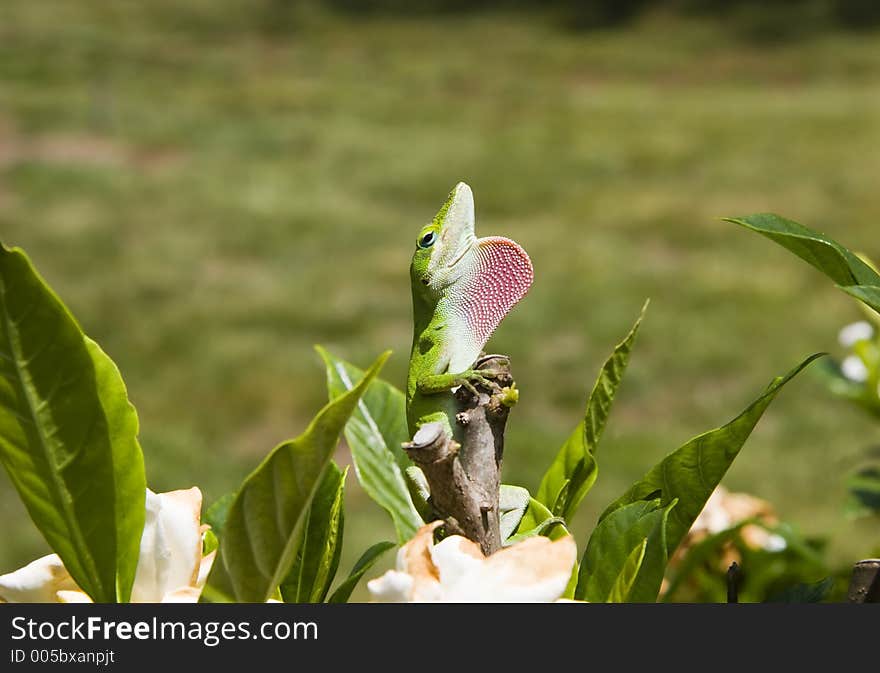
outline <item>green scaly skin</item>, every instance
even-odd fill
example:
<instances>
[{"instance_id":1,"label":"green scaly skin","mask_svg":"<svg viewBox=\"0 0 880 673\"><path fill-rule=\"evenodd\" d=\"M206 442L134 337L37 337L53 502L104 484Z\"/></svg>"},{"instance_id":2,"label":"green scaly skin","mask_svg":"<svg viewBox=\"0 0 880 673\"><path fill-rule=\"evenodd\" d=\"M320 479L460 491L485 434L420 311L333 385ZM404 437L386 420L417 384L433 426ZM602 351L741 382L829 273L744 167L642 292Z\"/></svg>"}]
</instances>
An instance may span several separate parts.
<instances>
[{"instance_id":1,"label":"green scaly skin","mask_svg":"<svg viewBox=\"0 0 880 673\"><path fill-rule=\"evenodd\" d=\"M448 433L457 439L455 416L459 409L452 393L459 385L472 389L476 385L498 389L493 379L499 374L496 370L473 370L473 365L489 336L506 313L526 292L532 280L532 267L526 253L511 240L498 237L477 239L474 233L473 197L470 188L459 182L430 224L420 231L411 266L414 332L407 384L407 419L411 436L425 423L439 421Z\"/></svg>"}]
</instances>

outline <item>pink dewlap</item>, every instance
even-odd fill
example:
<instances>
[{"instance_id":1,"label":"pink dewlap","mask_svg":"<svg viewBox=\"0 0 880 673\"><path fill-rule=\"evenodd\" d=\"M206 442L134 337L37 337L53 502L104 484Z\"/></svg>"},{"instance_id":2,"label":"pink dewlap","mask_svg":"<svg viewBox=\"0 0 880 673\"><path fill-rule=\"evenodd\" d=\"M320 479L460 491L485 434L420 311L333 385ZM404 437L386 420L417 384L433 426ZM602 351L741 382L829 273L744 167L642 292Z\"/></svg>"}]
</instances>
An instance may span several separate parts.
<instances>
[{"instance_id":1,"label":"pink dewlap","mask_svg":"<svg viewBox=\"0 0 880 673\"><path fill-rule=\"evenodd\" d=\"M476 249L478 258L469 277L463 281L456 308L467 324L480 350L508 312L527 292L533 280L534 274L531 262L526 252L512 240L502 237L487 237L478 240Z\"/></svg>"}]
</instances>

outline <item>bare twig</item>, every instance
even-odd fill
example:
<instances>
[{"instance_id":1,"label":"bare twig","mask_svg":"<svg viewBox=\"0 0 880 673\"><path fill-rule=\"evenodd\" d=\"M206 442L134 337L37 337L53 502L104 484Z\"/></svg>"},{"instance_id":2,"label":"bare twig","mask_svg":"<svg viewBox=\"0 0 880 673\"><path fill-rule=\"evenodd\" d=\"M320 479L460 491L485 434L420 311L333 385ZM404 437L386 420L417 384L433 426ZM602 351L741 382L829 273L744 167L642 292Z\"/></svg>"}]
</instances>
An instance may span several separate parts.
<instances>
[{"instance_id":1,"label":"bare twig","mask_svg":"<svg viewBox=\"0 0 880 673\"><path fill-rule=\"evenodd\" d=\"M732 562L727 571L727 603L738 603L738 593L740 577L740 568L736 561Z\"/></svg>"},{"instance_id":2,"label":"bare twig","mask_svg":"<svg viewBox=\"0 0 880 673\"><path fill-rule=\"evenodd\" d=\"M423 471L430 487L430 502L440 518L444 518L447 533L462 535L478 543L484 554L491 554L501 548L499 516L500 473L504 441L504 433L510 406L516 399L507 356L489 355L480 358L475 365L475 369L491 369L498 373L494 380L497 385L489 389L477 385L475 395L463 385L455 394L459 406L457 435L461 438L461 444L449 437L440 423L428 423L421 427L411 442L403 445L410 457Z\"/></svg>"},{"instance_id":3,"label":"bare twig","mask_svg":"<svg viewBox=\"0 0 880 673\"><path fill-rule=\"evenodd\" d=\"M880 559L867 559L857 562L854 566L848 593L848 601L852 603L880 603Z\"/></svg>"}]
</instances>

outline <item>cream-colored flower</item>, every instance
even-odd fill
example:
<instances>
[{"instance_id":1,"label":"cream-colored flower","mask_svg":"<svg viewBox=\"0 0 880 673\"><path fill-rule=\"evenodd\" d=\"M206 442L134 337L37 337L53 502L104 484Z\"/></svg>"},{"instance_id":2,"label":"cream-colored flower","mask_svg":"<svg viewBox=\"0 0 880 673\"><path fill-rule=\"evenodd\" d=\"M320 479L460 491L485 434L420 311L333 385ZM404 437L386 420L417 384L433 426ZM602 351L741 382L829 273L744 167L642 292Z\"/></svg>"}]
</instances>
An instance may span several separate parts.
<instances>
[{"instance_id":1,"label":"cream-colored flower","mask_svg":"<svg viewBox=\"0 0 880 673\"><path fill-rule=\"evenodd\" d=\"M688 533L691 543L708 535L716 534L733 527L748 519L757 519L768 525L776 524L778 519L771 505L766 501L746 493L731 492L719 485L713 492ZM761 526L749 524L743 527L741 534L744 542L753 549L762 549L768 551L782 551L786 545L785 539L777 534L771 533Z\"/></svg>"},{"instance_id":2,"label":"cream-colored flower","mask_svg":"<svg viewBox=\"0 0 880 673\"><path fill-rule=\"evenodd\" d=\"M56 596L60 592L79 591L77 586L70 576L57 554L51 554L35 560L18 570L0 577L0 597L5 602L21 602L34 603L57 602Z\"/></svg>"},{"instance_id":3,"label":"cream-colored flower","mask_svg":"<svg viewBox=\"0 0 880 673\"><path fill-rule=\"evenodd\" d=\"M200 524L202 493L196 486L190 489L157 494L147 489L145 524L140 544L139 559L131 595L131 602L197 602L217 552L202 556L202 538L205 527ZM55 553L36 560L18 570L0 577L0 600L11 602L89 602L90 598L77 586Z\"/></svg>"},{"instance_id":4,"label":"cream-colored flower","mask_svg":"<svg viewBox=\"0 0 880 673\"><path fill-rule=\"evenodd\" d=\"M422 527L413 538L399 550L395 569L368 583L368 589L376 602L554 602L564 593L576 560L576 546L570 535L555 541L542 537L529 538L486 557L481 552L478 545L463 537L452 535L435 544L433 540L434 530L443 523L438 521Z\"/></svg>"}]
</instances>

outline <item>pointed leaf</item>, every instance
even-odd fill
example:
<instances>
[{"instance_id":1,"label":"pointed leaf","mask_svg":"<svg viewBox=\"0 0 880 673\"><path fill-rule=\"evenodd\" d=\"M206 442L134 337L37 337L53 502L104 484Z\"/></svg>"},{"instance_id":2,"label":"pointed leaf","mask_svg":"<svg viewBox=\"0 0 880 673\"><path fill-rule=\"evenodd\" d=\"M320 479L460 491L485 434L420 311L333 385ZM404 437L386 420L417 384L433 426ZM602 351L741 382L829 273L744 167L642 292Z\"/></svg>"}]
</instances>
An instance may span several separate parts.
<instances>
[{"instance_id":1,"label":"pointed leaf","mask_svg":"<svg viewBox=\"0 0 880 673\"><path fill-rule=\"evenodd\" d=\"M648 304L646 302L639 317L623 341L619 343L603 366L588 400L584 418L565 443L543 477L535 498L547 506L554 515L563 517L567 521L571 521L580 502L595 482L598 470L595 452L611 410L616 393L627 367L631 351Z\"/></svg>"},{"instance_id":2,"label":"pointed leaf","mask_svg":"<svg viewBox=\"0 0 880 673\"><path fill-rule=\"evenodd\" d=\"M605 510L600 521L621 507L634 503L659 497L664 507L677 498L678 504L670 514L667 526L667 553L671 555L693 523L708 499L740 451L766 409L784 385L821 355L813 355L785 375L775 379L763 393L736 418L724 426L698 436L667 456Z\"/></svg>"},{"instance_id":3,"label":"pointed leaf","mask_svg":"<svg viewBox=\"0 0 880 673\"><path fill-rule=\"evenodd\" d=\"M827 236L795 222L771 213L763 213L742 217L724 218L728 221L746 227L763 235L789 250L826 275L844 291L860 300L875 310L880 312L880 275L854 253Z\"/></svg>"},{"instance_id":4,"label":"pointed leaf","mask_svg":"<svg viewBox=\"0 0 880 673\"><path fill-rule=\"evenodd\" d=\"M854 285L852 286L839 286L843 291L859 300L871 308L875 311L880 312L880 286L874 285Z\"/></svg>"},{"instance_id":5,"label":"pointed leaf","mask_svg":"<svg viewBox=\"0 0 880 673\"><path fill-rule=\"evenodd\" d=\"M608 597L607 602L612 603L624 603L629 602L629 596L633 585L641 568L648 542L648 538L644 538L632 551L625 561L612 587Z\"/></svg>"},{"instance_id":6,"label":"pointed leaf","mask_svg":"<svg viewBox=\"0 0 880 673\"><path fill-rule=\"evenodd\" d=\"M596 526L590 538L581 563L575 597L592 602L609 602L613 590L635 547L646 539L645 553L637 573L630 584L625 600L632 602L656 602L668 557L665 535L669 513L676 505L675 500L663 508L658 498L650 501L638 501L624 506L613 512Z\"/></svg>"},{"instance_id":7,"label":"pointed leaf","mask_svg":"<svg viewBox=\"0 0 880 673\"><path fill-rule=\"evenodd\" d=\"M345 428L345 439L350 448L357 478L366 493L390 514L396 529L399 543L403 544L413 537L423 522L413 502L403 471L410 463L400 444L408 440L404 394L386 381L378 379L370 385ZM353 387L352 381L360 380L362 370L335 357L321 347L315 348L326 364L328 392L332 398Z\"/></svg>"},{"instance_id":8,"label":"pointed leaf","mask_svg":"<svg viewBox=\"0 0 880 673\"><path fill-rule=\"evenodd\" d=\"M569 534L564 521L561 517L554 516L546 506L533 498L529 498L529 503L520 521L516 534L508 538L504 545L514 544L523 539L537 535L543 535L555 540Z\"/></svg>"},{"instance_id":9,"label":"pointed leaf","mask_svg":"<svg viewBox=\"0 0 880 673\"><path fill-rule=\"evenodd\" d=\"M213 503L206 511L203 519L206 524L210 525L214 533L218 538L222 535L222 531L226 521L230 507L235 499L236 493L232 492L222 496Z\"/></svg>"},{"instance_id":10,"label":"pointed leaf","mask_svg":"<svg viewBox=\"0 0 880 673\"><path fill-rule=\"evenodd\" d=\"M145 516L146 487L142 453L137 440L138 420L117 367L95 343L83 335L73 316L37 273L21 250L0 245L0 457L30 516L79 586L96 602L128 601L134 577Z\"/></svg>"},{"instance_id":11,"label":"pointed leaf","mask_svg":"<svg viewBox=\"0 0 880 673\"><path fill-rule=\"evenodd\" d=\"M220 557L230 577L236 599L242 602L264 602L273 596L293 563L301 536L303 520L344 426L359 400L390 354L381 355L357 385L328 403L316 416L303 434L276 447L255 471L245 479L230 508L220 541Z\"/></svg>"},{"instance_id":12,"label":"pointed leaf","mask_svg":"<svg viewBox=\"0 0 880 673\"><path fill-rule=\"evenodd\" d=\"M306 515L303 538L299 546L295 562L281 586L281 595L285 603L322 603L336 574L342 547L344 525L344 482L348 470L342 471L331 461Z\"/></svg>"},{"instance_id":13,"label":"pointed leaf","mask_svg":"<svg viewBox=\"0 0 880 673\"><path fill-rule=\"evenodd\" d=\"M380 542L367 549L354 565L350 575L345 581L340 584L327 601L329 603L346 603L357 584L365 573L372 567L385 552L397 546L392 542Z\"/></svg>"}]
</instances>

